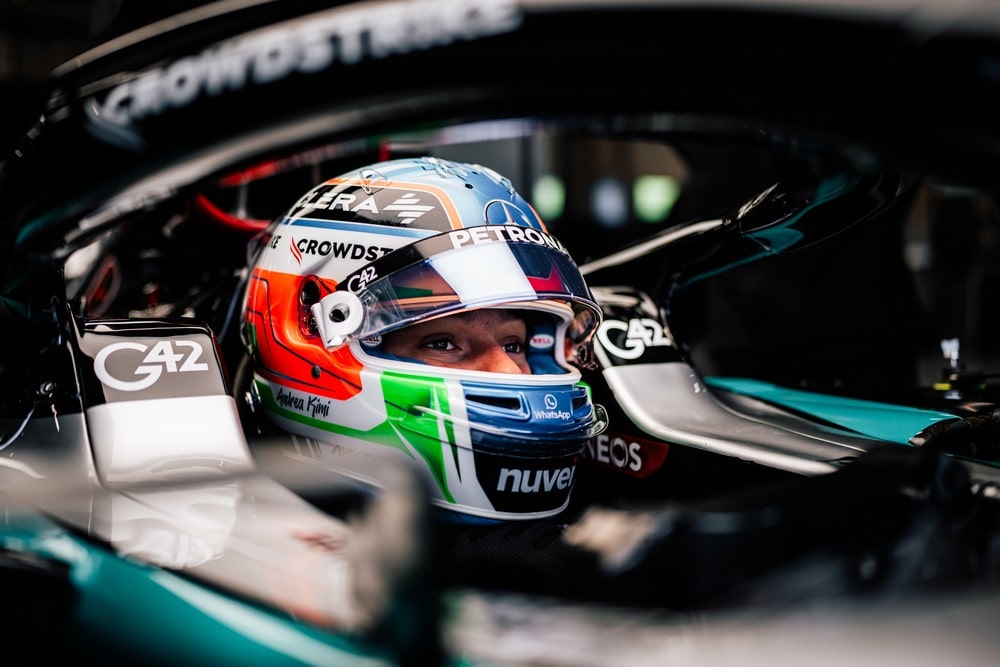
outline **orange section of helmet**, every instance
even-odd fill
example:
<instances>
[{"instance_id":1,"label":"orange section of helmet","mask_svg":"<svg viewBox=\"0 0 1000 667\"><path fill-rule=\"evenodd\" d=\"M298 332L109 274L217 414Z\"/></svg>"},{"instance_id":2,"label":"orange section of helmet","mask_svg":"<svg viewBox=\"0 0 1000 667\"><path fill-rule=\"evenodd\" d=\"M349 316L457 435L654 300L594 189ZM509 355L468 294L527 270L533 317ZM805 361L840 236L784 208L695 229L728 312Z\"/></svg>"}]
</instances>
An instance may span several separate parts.
<instances>
[{"instance_id":1,"label":"orange section of helmet","mask_svg":"<svg viewBox=\"0 0 1000 667\"><path fill-rule=\"evenodd\" d=\"M256 331L257 354L259 358L258 371L264 377L289 388L324 396L337 400L345 400L357 394L361 387L360 371L362 366L346 345L332 351L326 350L317 334L305 333L299 321L307 310L300 302L299 295L304 277L296 275L256 268L251 276L246 307L245 319Z\"/></svg>"}]
</instances>

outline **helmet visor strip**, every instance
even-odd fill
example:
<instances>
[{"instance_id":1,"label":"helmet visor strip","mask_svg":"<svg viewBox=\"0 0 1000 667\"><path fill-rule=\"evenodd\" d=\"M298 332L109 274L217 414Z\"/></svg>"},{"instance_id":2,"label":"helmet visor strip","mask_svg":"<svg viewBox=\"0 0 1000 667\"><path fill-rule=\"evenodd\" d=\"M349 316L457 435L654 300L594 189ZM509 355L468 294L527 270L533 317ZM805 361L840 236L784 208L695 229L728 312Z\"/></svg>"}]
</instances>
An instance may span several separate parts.
<instances>
[{"instance_id":1,"label":"helmet visor strip","mask_svg":"<svg viewBox=\"0 0 1000 667\"><path fill-rule=\"evenodd\" d=\"M553 299L570 305L572 314L566 333L572 347L587 342L601 320L601 313L575 263L553 237L533 229L517 228L511 233L511 226L488 226L453 231L416 242L367 265L340 283L337 288L352 291L364 306L362 321L350 337L358 339L370 337L419 321L451 314L462 310Z\"/></svg>"}]
</instances>

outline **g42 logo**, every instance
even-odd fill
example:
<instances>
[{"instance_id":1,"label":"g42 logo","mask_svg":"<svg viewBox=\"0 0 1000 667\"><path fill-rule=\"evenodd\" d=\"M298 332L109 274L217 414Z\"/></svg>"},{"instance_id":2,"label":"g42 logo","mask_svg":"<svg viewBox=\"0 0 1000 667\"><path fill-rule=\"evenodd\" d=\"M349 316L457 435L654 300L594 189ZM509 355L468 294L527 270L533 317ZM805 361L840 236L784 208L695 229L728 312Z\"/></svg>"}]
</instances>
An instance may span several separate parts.
<instances>
[{"instance_id":1,"label":"g42 logo","mask_svg":"<svg viewBox=\"0 0 1000 667\"><path fill-rule=\"evenodd\" d=\"M377 278L377 274L374 267L368 266L348 279L347 285L348 289L355 292L367 286L367 284L371 282Z\"/></svg>"},{"instance_id":2,"label":"g42 logo","mask_svg":"<svg viewBox=\"0 0 1000 667\"><path fill-rule=\"evenodd\" d=\"M202 371L210 369L207 363L198 361L204 351L200 343L190 340L164 340L155 343L151 348L143 343L125 341L112 344L100 350L94 359L94 369L99 379L107 386L122 391L140 391L153 385L161 376L164 371L168 373ZM132 374L136 376L146 376L136 380L125 380L115 377L107 368L109 358L113 355L121 356L123 350L130 350L144 354L139 363L135 365ZM126 367L127 360L116 360L115 365L119 368ZM126 355L126 359L134 359L136 355Z\"/></svg>"},{"instance_id":3,"label":"g42 logo","mask_svg":"<svg viewBox=\"0 0 1000 667\"><path fill-rule=\"evenodd\" d=\"M633 318L625 322L620 320L606 319L601 325L597 333L598 340L603 347L611 353L620 358L630 360L639 358L643 354L647 347L660 346L674 346L673 340L665 333L663 325L651 318ZM611 331L624 332L624 336L617 335L613 336L621 342L613 342Z\"/></svg>"}]
</instances>

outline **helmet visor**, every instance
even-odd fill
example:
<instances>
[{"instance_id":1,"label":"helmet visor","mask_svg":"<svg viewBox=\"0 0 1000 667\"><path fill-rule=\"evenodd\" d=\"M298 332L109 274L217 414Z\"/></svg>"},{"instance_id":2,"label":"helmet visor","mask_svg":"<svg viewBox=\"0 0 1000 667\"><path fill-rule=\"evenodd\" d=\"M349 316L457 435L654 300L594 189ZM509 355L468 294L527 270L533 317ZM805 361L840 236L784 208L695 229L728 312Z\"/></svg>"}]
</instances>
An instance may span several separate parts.
<instances>
[{"instance_id":1,"label":"helmet visor","mask_svg":"<svg viewBox=\"0 0 1000 667\"><path fill-rule=\"evenodd\" d=\"M601 312L575 263L556 239L536 229L504 225L491 225L457 230L418 241L370 263L341 282L337 289L353 291L364 306L364 318L352 337L367 338L413 323L463 310L553 299L568 304L572 312L567 334L573 344L587 340L601 320Z\"/></svg>"}]
</instances>

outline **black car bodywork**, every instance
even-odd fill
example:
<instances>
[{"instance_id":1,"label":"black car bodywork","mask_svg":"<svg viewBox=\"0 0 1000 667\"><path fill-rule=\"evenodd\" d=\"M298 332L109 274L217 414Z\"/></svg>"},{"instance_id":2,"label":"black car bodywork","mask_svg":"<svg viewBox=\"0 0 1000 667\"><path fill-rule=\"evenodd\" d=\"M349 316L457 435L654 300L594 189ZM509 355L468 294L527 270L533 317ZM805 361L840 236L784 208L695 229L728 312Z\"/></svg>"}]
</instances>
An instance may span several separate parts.
<instances>
[{"instance_id":1,"label":"black car bodywork","mask_svg":"<svg viewBox=\"0 0 1000 667\"><path fill-rule=\"evenodd\" d=\"M607 356L589 380L622 442L644 442L665 456L641 478L604 465L582 466L572 506L559 521L471 528L410 523L405 534L423 557L381 573L394 584L365 624L333 628L362 641L346 651L405 663L564 664L651 664L665 658L707 665L739 655L752 664L788 656L806 661L827 650L822 630L838 634L837 656L864 662L874 655L939 656L886 619L931 618L926 635L975 664L995 659L996 639L979 624L996 610L997 398L991 375L952 359L934 388L919 379L919 355L948 331L938 311L922 321L911 307L920 300L896 250L899 226L925 198L992 206L1000 161L1000 8L988 3L513 2L509 1L331 3L289 1L209 4L100 46L55 71L46 108L0 170L0 417L10 460L100 458L84 444L105 434L87 411L112 400L88 369L91 341L137 325L148 339L199 340L215 352L211 387L186 388L187 395L232 396L251 440L259 426L240 392L247 370L238 328L248 246L270 221L320 178L384 157L431 152L460 159L479 150L512 162L527 183L533 139L541 137L570 177L589 159L597 172L636 144L670 145L694 174L670 218L655 227L633 221L610 230L581 215L551 222L594 286L639 290L604 306L621 321L652 319L671 339L637 358ZM710 374L752 376L797 389L954 415L897 444L803 410L800 395L785 403L706 382L686 404L665 380ZM56 558L38 559L8 538L3 544L3 578L25 596L44 591L25 623L31 638L65 637L31 651L76 650L73 579ZM58 510L47 513L100 546L106 535L40 484L14 485L11 497ZM374 502L350 489L317 500L312 487L261 457L259 466L337 517ZM712 297L757 298L777 282L781 288L720 325ZM994 353L992 308L978 304L982 325L970 333L984 362ZM818 289L793 302L785 274L743 271L775 264ZM993 254L984 254L981 302L990 304ZM945 240L968 233L969 223L940 217ZM112 631L92 649L101 662L120 647ZM873 622L885 635L873 648L854 643ZM779 326L817 312L827 315L792 333ZM744 329L771 317L761 336L736 337ZM232 474L248 473L236 454L224 466ZM709 345L720 330L739 339ZM814 613L815 625L794 622L802 614ZM749 647L736 638L753 629Z\"/></svg>"}]
</instances>

